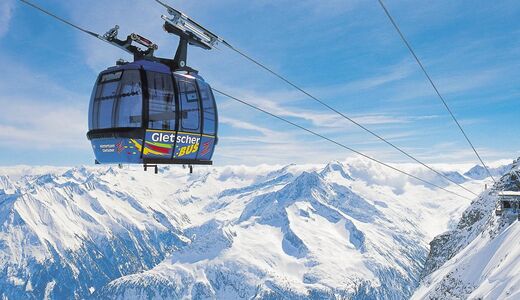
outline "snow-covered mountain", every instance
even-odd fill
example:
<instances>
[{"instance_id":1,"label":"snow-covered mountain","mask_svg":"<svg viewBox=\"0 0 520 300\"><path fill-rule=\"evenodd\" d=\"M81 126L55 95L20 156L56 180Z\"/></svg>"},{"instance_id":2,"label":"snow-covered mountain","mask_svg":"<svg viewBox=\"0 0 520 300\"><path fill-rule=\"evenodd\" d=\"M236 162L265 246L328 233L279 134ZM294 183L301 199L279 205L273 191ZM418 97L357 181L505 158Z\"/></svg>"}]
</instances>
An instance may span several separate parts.
<instances>
[{"instance_id":1,"label":"snow-covered mountain","mask_svg":"<svg viewBox=\"0 0 520 300\"><path fill-rule=\"evenodd\" d=\"M472 168L463 174L467 177L476 180L481 180L489 177L488 173L484 167L480 165L477 165ZM501 166L494 168L489 168L489 171L493 177L500 177L509 170L511 169L512 165L510 164L508 165Z\"/></svg>"},{"instance_id":2,"label":"snow-covered mountain","mask_svg":"<svg viewBox=\"0 0 520 300\"><path fill-rule=\"evenodd\" d=\"M436 237L431 244L431 250L424 269L421 287L415 292L413 299L520 299L520 225L517 219L517 213L510 211L501 216L495 216L495 205L497 201L497 193L504 190L513 191L520 191L520 159L510 166L508 172L500 178L499 182L476 199L464 213L456 228Z\"/></svg>"},{"instance_id":3,"label":"snow-covered mountain","mask_svg":"<svg viewBox=\"0 0 520 300\"><path fill-rule=\"evenodd\" d=\"M0 265L3 273L0 279L0 292L9 299L40 298L51 296L56 299L81 298L115 278L151 268L165 258L167 254L185 245L189 240L183 236L181 229L186 222L186 218L149 197L145 203L135 198L137 193L143 195L149 192L144 188L135 193L119 189L118 176L113 170L92 172L82 169L72 169L60 175L49 173L39 176L25 176L13 183L5 179L3 185L8 187L0 193Z\"/></svg>"},{"instance_id":4,"label":"snow-covered mountain","mask_svg":"<svg viewBox=\"0 0 520 300\"><path fill-rule=\"evenodd\" d=\"M130 298L141 297L160 299L185 298L286 298L372 298L401 299L411 296L418 282L429 251L428 243L437 235L452 226L469 204L467 200L433 189L376 165L360 160L352 160L344 163L334 162L325 166L307 165L201 168L191 175L179 168L164 167L159 174L145 173L139 168L40 168L29 171L25 168L12 168L0 174L0 296L10 299ZM477 193L489 179L473 180L457 173L458 170L442 170ZM449 189L464 193L458 186L444 182L416 166L403 165L409 172L441 182Z\"/></svg>"}]
</instances>

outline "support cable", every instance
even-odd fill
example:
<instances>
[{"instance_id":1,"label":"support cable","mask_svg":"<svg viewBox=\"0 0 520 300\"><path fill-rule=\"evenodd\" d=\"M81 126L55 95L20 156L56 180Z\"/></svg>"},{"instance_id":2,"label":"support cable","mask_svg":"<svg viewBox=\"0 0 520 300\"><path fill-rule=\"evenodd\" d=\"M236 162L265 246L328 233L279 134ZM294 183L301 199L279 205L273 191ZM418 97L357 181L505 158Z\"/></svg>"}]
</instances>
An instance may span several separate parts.
<instances>
[{"instance_id":1,"label":"support cable","mask_svg":"<svg viewBox=\"0 0 520 300\"><path fill-rule=\"evenodd\" d=\"M245 53L234 47L222 39L221 42L232 50L249 60L293 87L324 106L371 134L392 147L416 162L443 178L455 184L473 195L478 196L478 195L445 175L422 162L387 140L339 111L329 105L306 91L258 61L249 56ZM106 42L108 41L98 34L84 29L50 12L26 0L19 0L22 2L76 29ZM281 119L304 130L316 135L317 134L287 120ZM368 158L367 156L350 148L346 148ZM326 139L336 144L336 142L327 138ZM275 117L281 118L270 113L269 114ZM412 177L414 176L406 173L404 173ZM394 168L389 165L384 164L389 167ZM422 181L420 178L415 178L417 179ZM224 95L230 97L230 96L226 94ZM256 109L260 108L252 107ZM260 110L266 113L266 111ZM372 159L377 162L379 161ZM231 98L236 100L236 98ZM244 102L244 104L249 105Z\"/></svg>"},{"instance_id":2,"label":"support cable","mask_svg":"<svg viewBox=\"0 0 520 300\"><path fill-rule=\"evenodd\" d=\"M497 182L486 165L471 141L463 128L457 119L439 90L424 66L421 61L416 54L411 45L406 38L398 25L383 2L382 0L377 0L382 8L399 35L402 40L412 55L433 88L446 109L449 113L470 146L473 150L478 159L484 167L486 171L495 183Z\"/></svg>"},{"instance_id":3,"label":"support cable","mask_svg":"<svg viewBox=\"0 0 520 300\"><path fill-rule=\"evenodd\" d=\"M80 27L56 15L26 0L20 0L20 1L33 8L59 21L76 29L99 39L100 35Z\"/></svg>"},{"instance_id":4,"label":"support cable","mask_svg":"<svg viewBox=\"0 0 520 300\"><path fill-rule=\"evenodd\" d=\"M468 200L472 200L469 198L461 195L457 193L442 187L436 184L421 178L412 174L390 165L370 156L345 145L339 142L314 131L268 111L231 95L225 92L219 90L213 87L212 90L223 96L238 102L258 111L291 125L318 137L357 154L372 161L382 165L395 171L410 177L421 182L434 187L440 189L457 196Z\"/></svg>"},{"instance_id":5,"label":"support cable","mask_svg":"<svg viewBox=\"0 0 520 300\"><path fill-rule=\"evenodd\" d=\"M441 177L467 191L475 196L479 196L477 194L447 176L436 170L432 167L421 161L385 138L341 112L308 92L285 77L279 74L270 68L248 55L244 52L234 47L227 43L225 43L229 48L245 58L273 75L299 91L320 104L352 123L393 148L407 157L431 171Z\"/></svg>"}]
</instances>

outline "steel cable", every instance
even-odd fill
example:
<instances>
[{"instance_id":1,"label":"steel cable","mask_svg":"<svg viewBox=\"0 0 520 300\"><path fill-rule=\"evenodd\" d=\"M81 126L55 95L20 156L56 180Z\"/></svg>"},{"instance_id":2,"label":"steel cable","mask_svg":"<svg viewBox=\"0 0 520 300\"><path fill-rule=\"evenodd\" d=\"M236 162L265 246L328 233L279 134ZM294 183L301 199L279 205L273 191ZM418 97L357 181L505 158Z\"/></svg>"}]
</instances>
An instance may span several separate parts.
<instances>
[{"instance_id":1,"label":"steel cable","mask_svg":"<svg viewBox=\"0 0 520 300\"><path fill-rule=\"evenodd\" d=\"M472 199L461 195L438 185L395 167L390 165L370 156L323 135L289 120L252 104L231 95L216 88L211 88L216 92L221 95L231 99L247 106L268 115L291 125L309 133L320 138L328 141L338 146L348 150L370 160L407 176L426 184L445 191L452 194L465 199L470 200Z\"/></svg>"}]
</instances>

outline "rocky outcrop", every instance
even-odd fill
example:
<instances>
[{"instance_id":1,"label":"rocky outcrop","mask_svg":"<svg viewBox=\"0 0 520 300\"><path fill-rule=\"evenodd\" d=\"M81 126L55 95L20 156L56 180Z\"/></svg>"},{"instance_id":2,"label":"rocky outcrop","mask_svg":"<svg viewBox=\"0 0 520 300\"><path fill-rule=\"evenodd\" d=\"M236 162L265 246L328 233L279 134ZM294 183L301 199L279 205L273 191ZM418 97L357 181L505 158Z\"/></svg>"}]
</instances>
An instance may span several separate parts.
<instances>
[{"instance_id":1,"label":"rocky outcrop","mask_svg":"<svg viewBox=\"0 0 520 300\"><path fill-rule=\"evenodd\" d=\"M495 208L498 198L497 193L504 190L513 191L520 191L520 159L512 164L510 170L490 189L481 194L469 207L463 214L456 228L438 236L430 244L430 252L421 276L421 285L413 297L419 299L456 299L477 298L485 296L487 292L492 291L501 297L505 297L516 291L520 292L520 288L510 287L512 282L518 282L520 278L520 273L505 276L502 282L492 277L504 268L509 269L513 268L520 269L520 259L510 260L509 265L504 265L505 257L518 256L518 236L520 229L515 212L508 212L500 217L495 215ZM509 274L506 270L501 274Z\"/></svg>"}]
</instances>

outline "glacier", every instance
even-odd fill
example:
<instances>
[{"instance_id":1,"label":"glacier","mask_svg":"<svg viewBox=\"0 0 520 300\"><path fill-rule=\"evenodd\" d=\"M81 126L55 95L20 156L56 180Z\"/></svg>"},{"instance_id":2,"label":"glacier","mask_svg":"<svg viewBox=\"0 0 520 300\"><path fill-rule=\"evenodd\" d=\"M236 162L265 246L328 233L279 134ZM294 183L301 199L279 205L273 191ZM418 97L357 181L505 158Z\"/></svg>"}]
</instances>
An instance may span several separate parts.
<instances>
[{"instance_id":1,"label":"glacier","mask_svg":"<svg viewBox=\"0 0 520 300\"><path fill-rule=\"evenodd\" d=\"M364 160L349 159L343 162L332 162L326 165L244 166L200 167L192 175L177 167L162 167L158 175L143 172L140 167L83 167L67 168L45 167L9 167L0 172L0 265L2 270L0 293L3 299L126 299L139 298L162 299L311 299L401 299L411 297L431 260L429 242L448 229L453 229L471 202L437 190ZM450 165L437 168L475 192L480 192L491 179L467 176L465 167ZM453 190L458 188L411 164L400 164L401 168Z\"/></svg>"}]
</instances>

